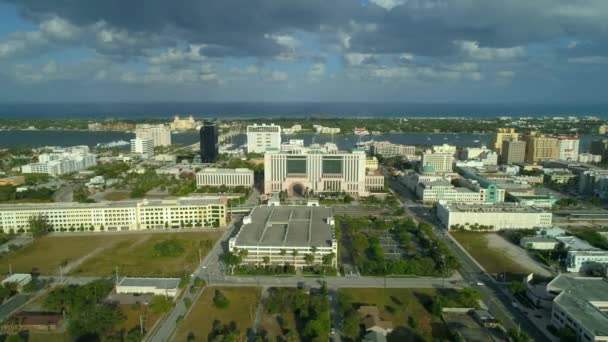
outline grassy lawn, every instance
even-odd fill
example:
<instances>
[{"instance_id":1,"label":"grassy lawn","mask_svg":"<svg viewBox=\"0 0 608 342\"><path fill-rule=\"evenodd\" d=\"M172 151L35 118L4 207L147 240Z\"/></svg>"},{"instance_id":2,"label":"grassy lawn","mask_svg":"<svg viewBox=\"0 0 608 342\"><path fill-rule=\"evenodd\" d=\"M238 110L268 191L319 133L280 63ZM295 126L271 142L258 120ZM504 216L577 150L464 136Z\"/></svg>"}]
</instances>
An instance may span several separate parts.
<instances>
[{"instance_id":1,"label":"grassy lawn","mask_svg":"<svg viewBox=\"0 0 608 342\"><path fill-rule=\"evenodd\" d=\"M67 342L72 341L68 333L33 333L29 335L28 342Z\"/></svg>"},{"instance_id":2,"label":"grassy lawn","mask_svg":"<svg viewBox=\"0 0 608 342\"><path fill-rule=\"evenodd\" d=\"M114 234L87 236L49 236L38 239L33 243L19 250L0 257L0 273L8 273L10 263L13 272L30 273L33 268L46 275L58 275L60 265L74 265L69 273L83 275L112 275L117 265L122 275L137 275L141 276L152 275L183 275L185 267L190 272L198 262L198 249L192 245L200 240L209 239L215 242L221 236L221 232L189 232L187 233ZM152 257L154 243L171 238L176 238L184 242L185 252L177 257ZM209 251L201 250L203 256Z\"/></svg>"},{"instance_id":3,"label":"grassy lawn","mask_svg":"<svg viewBox=\"0 0 608 342\"><path fill-rule=\"evenodd\" d=\"M265 332L266 336L269 341L280 341L280 338L285 338L285 333L288 331L297 331L296 326L296 318L294 313L292 312L280 314L270 314L264 311L260 323L260 332Z\"/></svg>"},{"instance_id":4,"label":"grassy lawn","mask_svg":"<svg viewBox=\"0 0 608 342\"><path fill-rule=\"evenodd\" d=\"M130 194L129 191L117 191L115 192L110 192L106 194L104 194L104 200L113 201L118 201L125 200L130 198Z\"/></svg>"},{"instance_id":5,"label":"grassy lawn","mask_svg":"<svg viewBox=\"0 0 608 342\"><path fill-rule=\"evenodd\" d=\"M166 276L175 276L179 277L190 273L199 263L199 251L198 242L205 240L211 240L213 245L221 236L222 232L210 232L164 233L146 234L137 239L122 241L115 244L110 248L85 261L77 268L73 270L72 274L85 275L113 275L117 266L120 275L153 277ZM154 245L158 242L171 239L176 239L181 242L185 249L183 254L173 257L154 256ZM209 252L209 248L200 248L202 259Z\"/></svg>"},{"instance_id":6,"label":"grassy lawn","mask_svg":"<svg viewBox=\"0 0 608 342\"><path fill-rule=\"evenodd\" d=\"M224 324L228 324L233 321L240 333L243 340L246 340L247 330L252 327L256 309L261 298L261 289L254 287L207 287L199 299L194 305L190 313L178 326L175 341L185 341L188 335L192 333L197 341L207 341L210 333L212 329L213 321L217 320ZM219 289L226 297L230 302L228 307L224 309L218 309L213 304L213 298L215 289Z\"/></svg>"},{"instance_id":7,"label":"grassy lawn","mask_svg":"<svg viewBox=\"0 0 608 342\"><path fill-rule=\"evenodd\" d=\"M339 290L339 294L346 297L350 303L357 307L361 305L375 305L379 308L381 319L392 321L394 331L387 337L388 341L426 341L447 339L449 335L447 328L438 317L433 316L429 310L433 299L440 294L445 298L453 298L457 291L452 290L422 289L373 289L349 288ZM445 303L455 307L463 306L456 299L447 299Z\"/></svg>"},{"instance_id":8,"label":"grassy lawn","mask_svg":"<svg viewBox=\"0 0 608 342\"><path fill-rule=\"evenodd\" d=\"M509 273L516 273L527 274L531 272L513 260L501 250L490 248L485 234L476 232L452 232L451 234L475 259L478 262L490 273L500 273L504 272Z\"/></svg>"}]
</instances>

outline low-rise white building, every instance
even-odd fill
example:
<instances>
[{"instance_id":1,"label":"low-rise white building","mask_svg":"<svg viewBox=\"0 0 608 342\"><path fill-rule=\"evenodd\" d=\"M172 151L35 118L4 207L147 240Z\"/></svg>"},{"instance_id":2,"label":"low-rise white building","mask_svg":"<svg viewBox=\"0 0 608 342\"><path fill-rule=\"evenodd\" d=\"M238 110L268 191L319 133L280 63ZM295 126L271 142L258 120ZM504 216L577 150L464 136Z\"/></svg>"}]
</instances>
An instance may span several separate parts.
<instances>
[{"instance_id":1,"label":"low-rise white building","mask_svg":"<svg viewBox=\"0 0 608 342\"><path fill-rule=\"evenodd\" d=\"M255 124L247 126L247 153L263 153L269 149L279 149L281 145L281 127L273 124L269 125L264 124L260 125Z\"/></svg>"},{"instance_id":2,"label":"low-rise white building","mask_svg":"<svg viewBox=\"0 0 608 342\"><path fill-rule=\"evenodd\" d=\"M342 131L341 130L339 127L328 127L320 125L313 125L313 128L317 134L338 134Z\"/></svg>"},{"instance_id":3,"label":"low-rise white building","mask_svg":"<svg viewBox=\"0 0 608 342\"><path fill-rule=\"evenodd\" d=\"M578 161L582 163L600 163L602 160L602 155L598 155L589 153L580 153L578 156Z\"/></svg>"},{"instance_id":4,"label":"low-rise white building","mask_svg":"<svg viewBox=\"0 0 608 342\"><path fill-rule=\"evenodd\" d=\"M369 171L374 171L378 170L379 165L378 160L376 157L366 158L366 170Z\"/></svg>"},{"instance_id":5,"label":"low-rise white building","mask_svg":"<svg viewBox=\"0 0 608 342\"><path fill-rule=\"evenodd\" d=\"M55 148L52 152L40 154L38 157L38 162L24 165L20 168L22 173L41 173L50 175L54 177L61 175L80 171L93 166L97 165L97 158L95 154L89 153L89 149L88 146L72 146L74 147L60 148Z\"/></svg>"},{"instance_id":6,"label":"low-rise white building","mask_svg":"<svg viewBox=\"0 0 608 342\"><path fill-rule=\"evenodd\" d=\"M332 255L331 265L337 267L337 251L338 243L336 239L334 230L335 222L330 208L315 206L291 206L273 205L255 207L249 215L243 218L243 224L236 236L229 240L229 251L234 252L246 250L247 254L242 261L243 264L264 265L264 258L267 257L270 264L279 265L289 264L298 268L302 267L322 264L324 256ZM312 263L306 263L306 257L309 253L313 255Z\"/></svg>"},{"instance_id":7,"label":"low-rise white building","mask_svg":"<svg viewBox=\"0 0 608 342\"><path fill-rule=\"evenodd\" d=\"M552 218L552 213L543 210L539 208L511 203L477 204L449 203L441 201L437 208L437 216L448 230L460 227L466 229L470 229L475 226L485 226L490 230L513 229L525 229L551 226Z\"/></svg>"},{"instance_id":8,"label":"low-rise white building","mask_svg":"<svg viewBox=\"0 0 608 342\"><path fill-rule=\"evenodd\" d=\"M453 153L437 152L433 152L428 150L423 153L422 158L421 164L422 168L433 172L440 173L452 172L453 157Z\"/></svg>"},{"instance_id":9,"label":"low-rise white building","mask_svg":"<svg viewBox=\"0 0 608 342\"><path fill-rule=\"evenodd\" d=\"M401 157L406 157L415 154L415 146L397 144L386 141L380 141L378 142L372 142L370 145L370 152L374 155L380 155L383 157L387 158L400 156Z\"/></svg>"},{"instance_id":10,"label":"low-rise white building","mask_svg":"<svg viewBox=\"0 0 608 342\"><path fill-rule=\"evenodd\" d=\"M23 232L29 230L30 218L43 216L55 231L103 231L155 229L189 227L201 227L222 226L226 224L226 206L224 200L217 198L195 197L185 197L173 200L153 200L108 202L83 204L70 202L60 203L25 204L13 205L0 205L0 230L5 233L16 232Z\"/></svg>"},{"instance_id":11,"label":"low-rise white building","mask_svg":"<svg viewBox=\"0 0 608 342\"><path fill-rule=\"evenodd\" d=\"M568 251L566 259L566 270L569 272L583 272L587 270L595 265L599 264L604 265L608 265L608 251L601 250L572 250Z\"/></svg>"},{"instance_id":12,"label":"low-rise white building","mask_svg":"<svg viewBox=\"0 0 608 342\"><path fill-rule=\"evenodd\" d=\"M12 274L8 277L3 280L2 280L1 284L2 286L6 286L8 284L15 284L17 289L17 290L21 291L22 290L24 286L31 282L32 278L31 274L27 273L15 273L13 274Z\"/></svg>"},{"instance_id":13,"label":"low-rise white building","mask_svg":"<svg viewBox=\"0 0 608 342\"><path fill-rule=\"evenodd\" d=\"M547 294L553 298L551 321L552 325L558 329L568 327L577 335L577 341L583 342L608 341L608 317L607 313L608 305L608 281L603 278L580 277L564 274L560 274L547 285Z\"/></svg>"},{"instance_id":14,"label":"low-rise white building","mask_svg":"<svg viewBox=\"0 0 608 342\"><path fill-rule=\"evenodd\" d=\"M196 174L197 187L211 186L216 187L223 185L230 188L239 187L244 187L251 188L254 184L254 174L253 170L242 168L230 169L204 168Z\"/></svg>"},{"instance_id":15,"label":"low-rise white building","mask_svg":"<svg viewBox=\"0 0 608 342\"><path fill-rule=\"evenodd\" d=\"M365 187L367 191L371 192L378 191L382 191L384 190L385 180L384 175L383 175L379 172L369 172L366 174L365 181Z\"/></svg>"},{"instance_id":16,"label":"low-rise white building","mask_svg":"<svg viewBox=\"0 0 608 342\"><path fill-rule=\"evenodd\" d=\"M124 277L116 285L115 289L117 294L151 294L161 296L171 297L173 298L177 296L179 292L179 288L180 278L146 278Z\"/></svg>"},{"instance_id":17,"label":"low-rise white building","mask_svg":"<svg viewBox=\"0 0 608 342\"><path fill-rule=\"evenodd\" d=\"M527 237L522 237L520 240L520 246L526 249L535 250L554 250L561 243L556 239L552 237L542 236L529 236Z\"/></svg>"}]
</instances>

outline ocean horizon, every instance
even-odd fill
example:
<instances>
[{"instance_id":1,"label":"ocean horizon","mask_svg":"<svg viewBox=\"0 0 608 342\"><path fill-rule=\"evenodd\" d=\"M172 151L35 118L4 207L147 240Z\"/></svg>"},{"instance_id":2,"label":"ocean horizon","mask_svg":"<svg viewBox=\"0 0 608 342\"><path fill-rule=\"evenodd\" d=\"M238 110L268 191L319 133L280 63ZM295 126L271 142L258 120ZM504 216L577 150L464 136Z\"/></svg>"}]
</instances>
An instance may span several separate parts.
<instances>
[{"instance_id":1,"label":"ocean horizon","mask_svg":"<svg viewBox=\"0 0 608 342\"><path fill-rule=\"evenodd\" d=\"M5 102L0 104L0 119L96 119L111 118L120 119L169 118L175 115L191 115L204 118L217 119L293 118L319 117L336 118L394 118L407 117L430 118L453 117L476 118L517 117L588 116L608 118L608 104L578 104L486 103L423 103L401 102L70 102L39 102L33 103Z\"/></svg>"}]
</instances>

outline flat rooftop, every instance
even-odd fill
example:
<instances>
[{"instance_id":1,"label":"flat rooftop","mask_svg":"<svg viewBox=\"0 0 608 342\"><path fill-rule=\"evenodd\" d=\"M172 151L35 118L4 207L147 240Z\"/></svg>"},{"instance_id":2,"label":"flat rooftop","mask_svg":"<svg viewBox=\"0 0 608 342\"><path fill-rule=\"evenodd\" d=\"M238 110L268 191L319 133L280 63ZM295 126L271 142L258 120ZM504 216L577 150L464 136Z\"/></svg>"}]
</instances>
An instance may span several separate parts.
<instances>
[{"instance_id":1,"label":"flat rooftop","mask_svg":"<svg viewBox=\"0 0 608 342\"><path fill-rule=\"evenodd\" d=\"M586 241L574 236L558 236L554 238L563 244L566 249L578 251L601 250L593 246Z\"/></svg>"},{"instance_id":2,"label":"flat rooftop","mask_svg":"<svg viewBox=\"0 0 608 342\"><path fill-rule=\"evenodd\" d=\"M236 237L236 245L240 246L305 247L309 246L326 247L331 247L334 236L332 227L327 223L327 219L332 216L331 208L311 206L260 206L254 208L250 215L252 219L251 223L242 226Z\"/></svg>"},{"instance_id":3,"label":"flat rooftop","mask_svg":"<svg viewBox=\"0 0 608 342\"><path fill-rule=\"evenodd\" d=\"M511 203L480 204L452 203L451 204L443 205L448 211L453 212L465 212L488 213L506 213L510 212L515 213L541 213L546 211L539 208L531 206L522 205Z\"/></svg>"},{"instance_id":4,"label":"flat rooftop","mask_svg":"<svg viewBox=\"0 0 608 342\"><path fill-rule=\"evenodd\" d=\"M608 313L604 308L604 312L591 303L608 302L608 281L602 278L578 277L564 274L560 274L546 286L549 291L562 291L553 301L573 316L584 326L589 330L593 331L596 336L608 336Z\"/></svg>"},{"instance_id":5,"label":"flat rooftop","mask_svg":"<svg viewBox=\"0 0 608 342\"><path fill-rule=\"evenodd\" d=\"M125 277L120 280L117 286L142 287L153 287L159 289L175 289L179 286L180 278L143 278Z\"/></svg>"},{"instance_id":6,"label":"flat rooftop","mask_svg":"<svg viewBox=\"0 0 608 342\"><path fill-rule=\"evenodd\" d=\"M211 173L228 174L249 173L253 173L253 170L245 168L238 168L234 169L224 168L207 168L200 170L199 173Z\"/></svg>"},{"instance_id":7,"label":"flat rooftop","mask_svg":"<svg viewBox=\"0 0 608 342\"><path fill-rule=\"evenodd\" d=\"M127 208L136 207L139 202L145 207L164 206L199 206L213 204L220 204L224 203L221 198L213 197L202 197L184 197L176 199L169 199L167 200L157 199L117 201L110 201L94 203L61 202L51 203L25 203L0 205L0 211L13 210L41 210L91 208Z\"/></svg>"}]
</instances>

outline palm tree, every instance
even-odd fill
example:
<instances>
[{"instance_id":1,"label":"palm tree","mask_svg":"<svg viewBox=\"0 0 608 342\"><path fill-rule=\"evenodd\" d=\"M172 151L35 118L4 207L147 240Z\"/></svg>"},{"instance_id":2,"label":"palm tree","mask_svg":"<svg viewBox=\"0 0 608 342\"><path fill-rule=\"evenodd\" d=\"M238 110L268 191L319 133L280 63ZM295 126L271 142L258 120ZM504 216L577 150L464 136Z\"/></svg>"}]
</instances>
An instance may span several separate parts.
<instances>
[{"instance_id":1,"label":"palm tree","mask_svg":"<svg viewBox=\"0 0 608 342\"><path fill-rule=\"evenodd\" d=\"M281 249L280 252L281 257L282 255L283 267L285 264L285 256L287 252L286 249Z\"/></svg>"},{"instance_id":2,"label":"palm tree","mask_svg":"<svg viewBox=\"0 0 608 342\"><path fill-rule=\"evenodd\" d=\"M316 258L316 255L315 255L318 249L316 246L312 246L311 249L311 253L313 256L313 261L314 263L314 259Z\"/></svg>"},{"instance_id":3,"label":"palm tree","mask_svg":"<svg viewBox=\"0 0 608 342\"><path fill-rule=\"evenodd\" d=\"M270 264L270 257L268 256L264 256L263 258L263 262L265 266L266 266Z\"/></svg>"},{"instance_id":4,"label":"palm tree","mask_svg":"<svg viewBox=\"0 0 608 342\"><path fill-rule=\"evenodd\" d=\"M298 254L298 251L294 249L291 254L292 254L294 262L294 268L296 264L296 258Z\"/></svg>"},{"instance_id":5,"label":"palm tree","mask_svg":"<svg viewBox=\"0 0 608 342\"><path fill-rule=\"evenodd\" d=\"M314 262L314 254L306 254L304 257L305 261L309 266L313 264Z\"/></svg>"}]
</instances>

